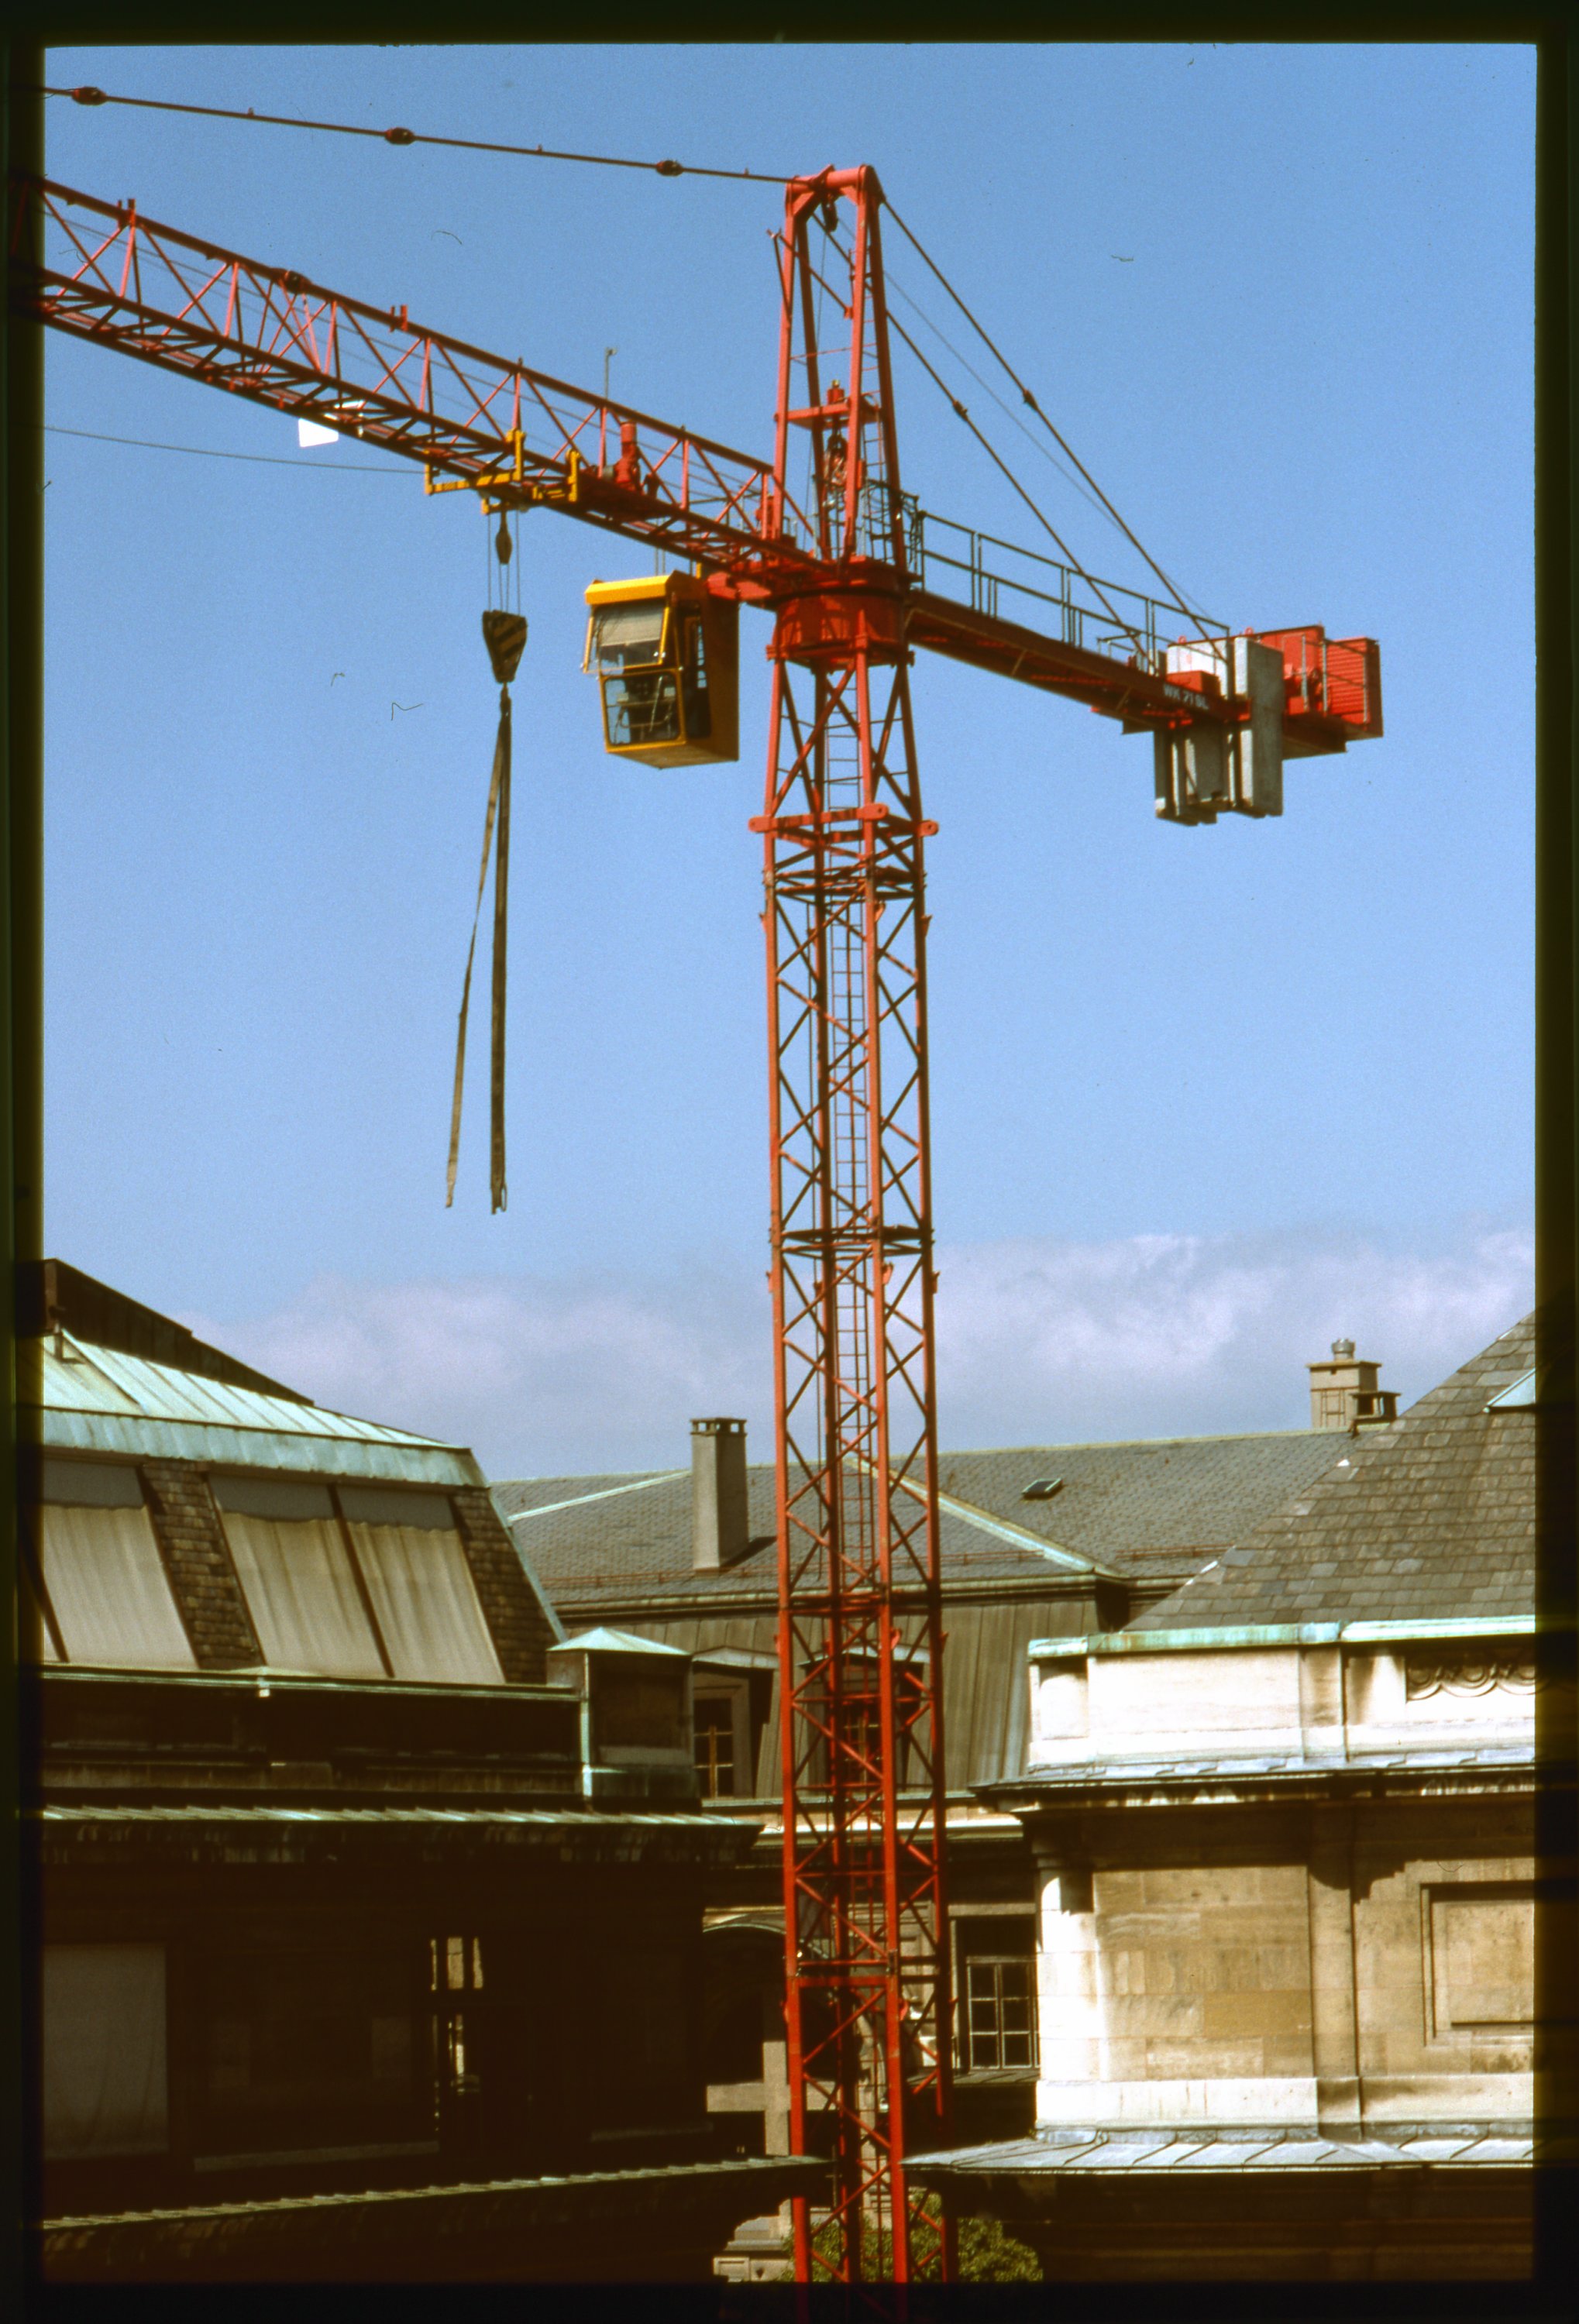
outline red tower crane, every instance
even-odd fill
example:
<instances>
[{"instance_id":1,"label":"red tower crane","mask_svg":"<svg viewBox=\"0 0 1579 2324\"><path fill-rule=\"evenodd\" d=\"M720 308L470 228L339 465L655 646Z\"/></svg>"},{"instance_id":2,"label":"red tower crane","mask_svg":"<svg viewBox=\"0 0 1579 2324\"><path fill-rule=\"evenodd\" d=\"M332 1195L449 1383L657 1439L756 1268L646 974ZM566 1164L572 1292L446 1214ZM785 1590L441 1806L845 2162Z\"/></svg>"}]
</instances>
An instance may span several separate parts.
<instances>
[{"instance_id":1,"label":"red tower crane","mask_svg":"<svg viewBox=\"0 0 1579 2324\"><path fill-rule=\"evenodd\" d=\"M1280 813L1283 759L1337 752L1381 730L1378 649L1309 628L1231 638L1220 624L1168 644L1180 609L925 513L901 489L876 173L866 168L791 180L778 250L781 305L774 458L762 461L374 307L46 180L14 182L13 302L55 328L383 447L423 466L429 486L472 485L491 510L547 506L689 562L698 580L667 595L764 607L773 617L764 844L771 1177L787 2027L793 2146L830 2145L835 2234L818 2245L824 2268L850 2280L869 2270L873 2229L880 2272L902 2282L917 2270L919 2207L907 2161L947 2135L952 2021L944 1861L945 1791L928 1128L924 841L908 670L921 647L1073 699L1154 737L1156 812L1181 823ZM735 754L725 736L692 749L677 724L664 750L627 723L622 747L662 763ZM810 2220L796 2205L797 2274L812 2274ZM819 339L818 308L835 318L836 345ZM959 595L928 587L932 574L958 576Z\"/></svg>"}]
</instances>

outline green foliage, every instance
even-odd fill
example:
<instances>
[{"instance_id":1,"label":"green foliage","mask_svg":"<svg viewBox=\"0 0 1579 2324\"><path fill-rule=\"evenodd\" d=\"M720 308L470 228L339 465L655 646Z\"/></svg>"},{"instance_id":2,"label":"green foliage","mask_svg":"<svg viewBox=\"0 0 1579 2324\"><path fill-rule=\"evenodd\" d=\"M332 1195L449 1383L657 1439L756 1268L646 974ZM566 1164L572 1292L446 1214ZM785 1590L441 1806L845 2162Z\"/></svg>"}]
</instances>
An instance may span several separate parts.
<instances>
[{"instance_id":1,"label":"green foliage","mask_svg":"<svg viewBox=\"0 0 1579 2324\"><path fill-rule=\"evenodd\" d=\"M961 2282L1000 2282L1042 2281L1042 2268L1032 2248L1011 2236L996 2218L972 2217L957 2221L957 2280Z\"/></svg>"},{"instance_id":2,"label":"green foliage","mask_svg":"<svg viewBox=\"0 0 1579 2324\"><path fill-rule=\"evenodd\" d=\"M983 2217L965 2217L956 2220L956 2282L999 2282L1042 2281L1042 2270L1033 2250L1008 2234L998 2220ZM941 2241L941 2207L936 2195L924 2196L912 2242L916 2281L936 2280ZM863 2278L870 2282L888 2280L891 2273L891 2241L867 2218L862 2227L862 2266ZM828 2281L835 2276L841 2254L841 2236L836 2221L822 2220L813 2237L813 2281ZM783 2248L792 2255L793 2237L786 2237Z\"/></svg>"}]
</instances>

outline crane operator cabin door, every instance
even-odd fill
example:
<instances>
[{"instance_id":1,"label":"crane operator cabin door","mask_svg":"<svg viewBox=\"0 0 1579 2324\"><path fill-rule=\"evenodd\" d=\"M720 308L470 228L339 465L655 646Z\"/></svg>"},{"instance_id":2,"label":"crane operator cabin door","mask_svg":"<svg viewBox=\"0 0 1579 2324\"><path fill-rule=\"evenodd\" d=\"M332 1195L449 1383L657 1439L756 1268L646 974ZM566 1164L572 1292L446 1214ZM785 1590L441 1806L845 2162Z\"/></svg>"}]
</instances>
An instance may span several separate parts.
<instances>
[{"instance_id":1,"label":"crane operator cabin door","mask_svg":"<svg viewBox=\"0 0 1579 2324\"><path fill-rule=\"evenodd\" d=\"M606 750L660 768L728 761L737 759L738 608L688 575L666 575L639 581L594 584L586 593L590 613L586 667L594 669L600 683Z\"/></svg>"}]
</instances>

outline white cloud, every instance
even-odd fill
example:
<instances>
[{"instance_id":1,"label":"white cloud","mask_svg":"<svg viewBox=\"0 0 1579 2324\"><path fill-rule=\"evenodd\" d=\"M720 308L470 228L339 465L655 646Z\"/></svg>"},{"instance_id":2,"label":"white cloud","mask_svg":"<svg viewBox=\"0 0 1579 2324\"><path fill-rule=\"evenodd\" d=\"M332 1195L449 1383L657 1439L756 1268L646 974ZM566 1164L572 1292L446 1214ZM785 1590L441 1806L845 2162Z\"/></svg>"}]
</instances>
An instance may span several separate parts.
<instances>
[{"instance_id":1,"label":"white cloud","mask_svg":"<svg viewBox=\"0 0 1579 2324\"><path fill-rule=\"evenodd\" d=\"M1085 1246L1032 1240L945 1250L938 1305L941 1425L944 1440L960 1446L1304 1426L1308 1417L1307 1366L1342 1335L1384 1365L1382 1379L1407 1404L1526 1312L1532 1297L1533 1245L1527 1232L1466 1229L1436 1250L1402 1250L1357 1234L1316 1231L1253 1236L1153 1235Z\"/></svg>"},{"instance_id":2,"label":"white cloud","mask_svg":"<svg viewBox=\"0 0 1579 2324\"><path fill-rule=\"evenodd\" d=\"M946 1247L939 1252L940 1430L945 1446L966 1447L1301 1426L1307 1421L1305 1366L1343 1334L1384 1363L1383 1380L1409 1402L1517 1319L1531 1304L1532 1246L1528 1232L1471 1222L1429 1249L1325 1229L1254 1236L1151 1235L1084 1245L1041 1239ZM199 1335L332 1406L472 1445L491 1475L572 1473L685 1464L691 1416L726 1413L746 1417L754 1457L767 1458L772 1438L768 1307L760 1275L698 1268L667 1280L506 1277L372 1285L321 1277L275 1314L243 1323L185 1316Z\"/></svg>"}]
</instances>

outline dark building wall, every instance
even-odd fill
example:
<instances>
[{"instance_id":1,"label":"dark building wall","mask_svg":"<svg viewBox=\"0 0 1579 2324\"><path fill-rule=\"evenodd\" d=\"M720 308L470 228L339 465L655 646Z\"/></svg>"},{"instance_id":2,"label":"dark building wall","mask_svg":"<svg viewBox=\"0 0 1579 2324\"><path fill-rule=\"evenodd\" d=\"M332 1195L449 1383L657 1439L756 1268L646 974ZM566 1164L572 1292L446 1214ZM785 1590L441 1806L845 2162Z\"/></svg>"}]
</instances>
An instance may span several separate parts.
<instances>
[{"instance_id":1,"label":"dark building wall","mask_svg":"<svg viewBox=\"0 0 1579 2324\"><path fill-rule=\"evenodd\" d=\"M258 2200L303 2192L679 2163L711 2150L701 2060L701 1868L683 1862L564 1863L554 1848L470 1852L383 1836L375 1850L320 1840L299 1860L224 1861L210 1840L193 1846L132 1828L100 1841L58 1841L46 1862L43 1939L47 1949L138 1948L162 1950L168 2090L165 2135L147 2152L46 2159L43 2209L54 2216L207 2201ZM257 1843L236 1834L226 1856Z\"/></svg>"}]
</instances>

